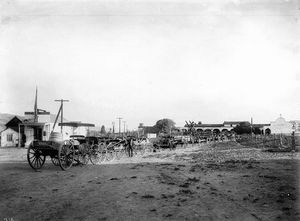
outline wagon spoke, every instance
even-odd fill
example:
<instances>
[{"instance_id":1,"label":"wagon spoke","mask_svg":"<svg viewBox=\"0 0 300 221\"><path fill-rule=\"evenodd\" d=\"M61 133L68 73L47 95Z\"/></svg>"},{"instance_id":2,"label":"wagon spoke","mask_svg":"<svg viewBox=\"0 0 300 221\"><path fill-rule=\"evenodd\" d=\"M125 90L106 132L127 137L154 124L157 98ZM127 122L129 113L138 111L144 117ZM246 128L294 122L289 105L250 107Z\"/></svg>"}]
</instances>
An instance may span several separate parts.
<instances>
[{"instance_id":1,"label":"wagon spoke","mask_svg":"<svg viewBox=\"0 0 300 221\"><path fill-rule=\"evenodd\" d=\"M36 159L35 157L32 161L32 164L35 164Z\"/></svg>"},{"instance_id":2,"label":"wagon spoke","mask_svg":"<svg viewBox=\"0 0 300 221\"><path fill-rule=\"evenodd\" d=\"M36 169L37 162L37 158L34 159L34 165Z\"/></svg>"},{"instance_id":3,"label":"wagon spoke","mask_svg":"<svg viewBox=\"0 0 300 221\"><path fill-rule=\"evenodd\" d=\"M43 162L43 160L41 156L38 157L39 165L42 166Z\"/></svg>"},{"instance_id":4,"label":"wagon spoke","mask_svg":"<svg viewBox=\"0 0 300 221\"><path fill-rule=\"evenodd\" d=\"M36 163L37 161L37 168L39 168L41 164L40 159L38 157Z\"/></svg>"},{"instance_id":5,"label":"wagon spoke","mask_svg":"<svg viewBox=\"0 0 300 221\"><path fill-rule=\"evenodd\" d=\"M35 154L36 151L32 149L29 151L31 154Z\"/></svg>"},{"instance_id":6,"label":"wagon spoke","mask_svg":"<svg viewBox=\"0 0 300 221\"><path fill-rule=\"evenodd\" d=\"M39 157L37 159L37 168L40 168L41 164Z\"/></svg>"},{"instance_id":7,"label":"wagon spoke","mask_svg":"<svg viewBox=\"0 0 300 221\"><path fill-rule=\"evenodd\" d=\"M33 156L29 157L30 159L35 158L35 155L31 155Z\"/></svg>"}]
</instances>

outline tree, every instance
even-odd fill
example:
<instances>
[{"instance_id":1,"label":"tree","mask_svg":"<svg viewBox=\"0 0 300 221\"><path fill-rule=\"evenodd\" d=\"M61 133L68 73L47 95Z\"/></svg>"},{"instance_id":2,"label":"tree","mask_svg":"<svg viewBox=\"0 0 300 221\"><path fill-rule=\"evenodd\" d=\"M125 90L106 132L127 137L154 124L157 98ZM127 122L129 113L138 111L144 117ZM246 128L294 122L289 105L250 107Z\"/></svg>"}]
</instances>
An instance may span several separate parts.
<instances>
[{"instance_id":1,"label":"tree","mask_svg":"<svg viewBox=\"0 0 300 221\"><path fill-rule=\"evenodd\" d=\"M103 125L102 124L100 131L101 134L106 134L105 126Z\"/></svg>"},{"instance_id":2,"label":"tree","mask_svg":"<svg viewBox=\"0 0 300 221\"><path fill-rule=\"evenodd\" d=\"M249 122L241 122L240 124L233 128L233 131L237 133L238 134L251 134L251 126Z\"/></svg>"},{"instance_id":3,"label":"tree","mask_svg":"<svg viewBox=\"0 0 300 221\"><path fill-rule=\"evenodd\" d=\"M175 126L175 122L174 121L170 119L164 118L165 119L158 120L154 126L155 127L157 128L159 132L168 133L170 133L172 128L176 127Z\"/></svg>"},{"instance_id":4,"label":"tree","mask_svg":"<svg viewBox=\"0 0 300 221\"><path fill-rule=\"evenodd\" d=\"M186 122L185 127L188 127L188 134L194 136L195 136L196 132L197 133L195 128L198 124L202 124L199 120L199 123L197 124L193 121L188 121L190 122L184 121Z\"/></svg>"},{"instance_id":5,"label":"tree","mask_svg":"<svg viewBox=\"0 0 300 221\"><path fill-rule=\"evenodd\" d=\"M248 122L242 122L233 129L234 131L235 132L240 135L241 134L251 134L251 132L255 134L261 134L261 129L258 127L252 127L252 130L251 128L251 124Z\"/></svg>"}]
</instances>

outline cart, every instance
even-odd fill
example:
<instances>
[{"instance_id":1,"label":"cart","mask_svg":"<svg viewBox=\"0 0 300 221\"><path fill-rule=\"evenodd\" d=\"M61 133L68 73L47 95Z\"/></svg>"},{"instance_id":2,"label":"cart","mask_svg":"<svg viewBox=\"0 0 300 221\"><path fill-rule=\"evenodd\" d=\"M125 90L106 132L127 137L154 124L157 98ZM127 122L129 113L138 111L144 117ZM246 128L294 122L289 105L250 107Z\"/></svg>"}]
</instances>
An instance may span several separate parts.
<instances>
[{"instance_id":1,"label":"cart","mask_svg":"<svg viewBox=\"0 0 300 221\"><path fill-rule=\"evenodd\" d=\"M30 166L35 170L42 168L46 160L46 156L50 156L51 160L54 165L59 166L62 170L66 170L72 167L74 160L75 156L75 152L74 145L72 140L62 141L64 142L46 141L41 141L35 140L29 145L27 153L27 159Z\"/></svg>"}]
</instances>

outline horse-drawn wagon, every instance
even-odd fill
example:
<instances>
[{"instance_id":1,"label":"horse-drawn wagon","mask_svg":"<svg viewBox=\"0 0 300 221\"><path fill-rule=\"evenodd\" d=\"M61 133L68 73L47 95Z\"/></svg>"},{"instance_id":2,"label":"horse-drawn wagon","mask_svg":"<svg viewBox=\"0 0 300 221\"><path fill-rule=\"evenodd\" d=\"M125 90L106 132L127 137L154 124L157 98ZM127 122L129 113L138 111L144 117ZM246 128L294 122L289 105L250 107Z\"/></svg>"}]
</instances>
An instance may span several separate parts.
<instances>
[{"instance_id":1,"label":"horse-drawn wagon","mask_svg":"<svg viewBox=\"0 0 300 221\"><path fill-rule=\"evenodd\" d=\"M74 161L75 156L75 152L74 145L72 140L65 141L61 141L53 139L51 141L51 139L48 141L43 141L35 140L29 145L27 153L27 159L30 166L34 169L38 169L42 168L46 160L46 156L50 156L52 163L57 166L60 166L62 170L66 170L70 168L72 165ZM52 135L56 135L58 134L54 134Z\"/></svg>"}]
</instances>

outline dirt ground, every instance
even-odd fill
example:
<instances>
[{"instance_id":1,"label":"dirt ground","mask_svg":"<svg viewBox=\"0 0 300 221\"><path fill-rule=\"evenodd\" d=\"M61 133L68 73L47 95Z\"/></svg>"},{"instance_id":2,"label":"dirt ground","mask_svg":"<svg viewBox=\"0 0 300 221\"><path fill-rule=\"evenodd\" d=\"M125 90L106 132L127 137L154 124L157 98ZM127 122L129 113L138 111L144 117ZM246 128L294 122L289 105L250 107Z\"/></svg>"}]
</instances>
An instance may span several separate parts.
<instances>
[{"instance_id":1,"label":"dirt ground","mask_svg":"<svg viewBox=\"0 0 300 221\"><path fill-rule=\"evenodd\" d=\"M167 150L142 156L96 165L76 166L67 171L62 171L48 160L43 168L36 172L29 167L26 158L26 149L20 149L12 148L0 149L0 220L122 220L289 220L300 220L299 199L299 153L270 153L254 148L246 148L233 142L196 146L185 148L179 148L174 151Z\"/></svg>"}]
</instances>

